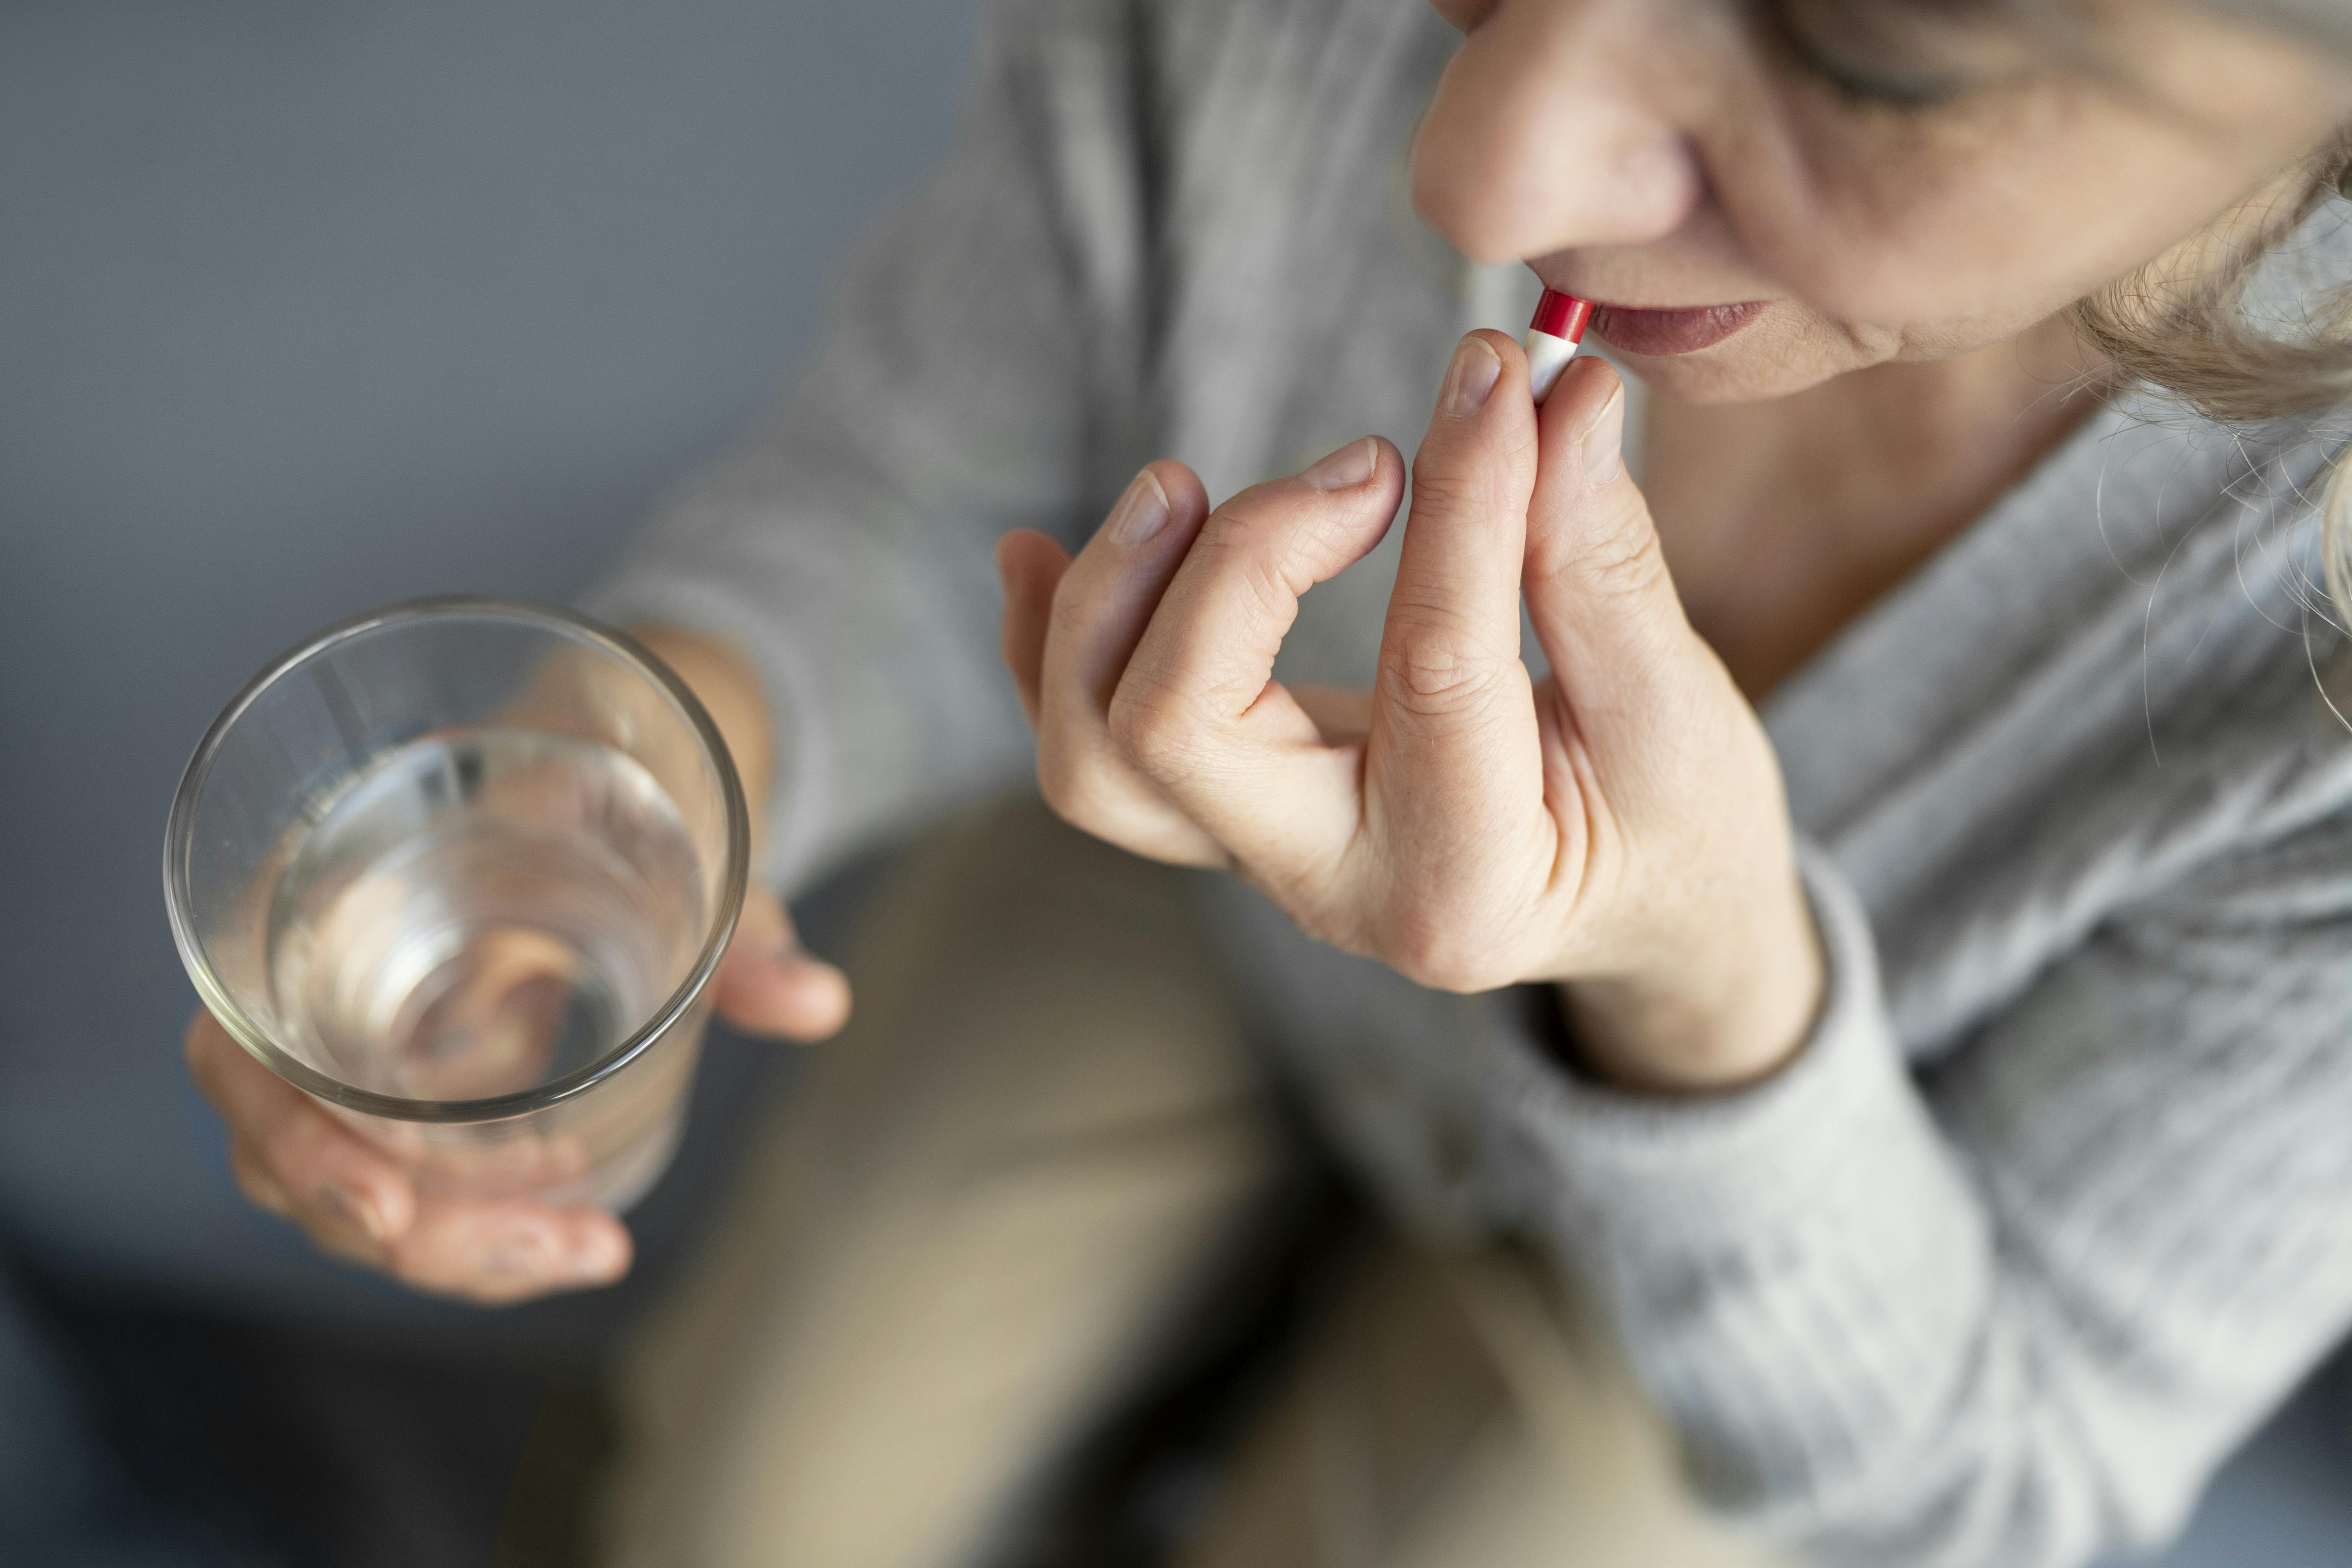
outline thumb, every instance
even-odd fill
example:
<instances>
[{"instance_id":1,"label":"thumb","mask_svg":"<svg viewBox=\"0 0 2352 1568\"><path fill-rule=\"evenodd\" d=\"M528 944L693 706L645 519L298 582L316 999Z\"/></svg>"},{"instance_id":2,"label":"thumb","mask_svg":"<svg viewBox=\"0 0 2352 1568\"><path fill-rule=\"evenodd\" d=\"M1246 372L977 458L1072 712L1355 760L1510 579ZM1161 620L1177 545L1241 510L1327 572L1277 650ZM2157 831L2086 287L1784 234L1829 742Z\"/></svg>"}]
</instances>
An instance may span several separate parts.
<instances>
[{"instance_id":1,"label":"thumb","mask_svg":"<svg viewBox=\"0 0 2352 1568\"><path fill-rule=\"evenodd\" d=\"M1629 738L1652 725L1686 679L1697 645L1667 569L1646 500L1622 464L1622 447L1627 397L1614 369L1595 357L1572 363L1540 411L1540 461L1530 505L1522 587L1532 626L1587 743L1605 752L1614 731Z\"/></svg>"},{"instance_id":2,"label":"thumb","mask_svg":"<svg viewBox=\"0 0 2352 1568\"><path fill-rule=\"evenodd\" d=\"M852 1002L847 980L839 969L814 957L800 947L794 929L775 893L757 883L748 889L734 936L713 980L714 1005L719 1016L733 1026L751 1034L814 1042L836 1033L846 1020Z\"/></svg>"}]
</instances>

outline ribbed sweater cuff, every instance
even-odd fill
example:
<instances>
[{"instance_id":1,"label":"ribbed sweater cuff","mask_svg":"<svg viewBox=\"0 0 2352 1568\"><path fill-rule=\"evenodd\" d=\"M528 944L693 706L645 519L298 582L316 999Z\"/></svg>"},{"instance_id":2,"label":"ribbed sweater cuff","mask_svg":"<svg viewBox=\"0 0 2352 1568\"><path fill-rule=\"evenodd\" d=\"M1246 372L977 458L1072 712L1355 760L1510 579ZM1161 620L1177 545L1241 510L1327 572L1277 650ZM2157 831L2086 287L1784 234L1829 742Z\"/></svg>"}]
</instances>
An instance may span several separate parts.
<instances>
[{"instance_id":1,"label":"ribbed sweater cuff","mask_svg":"<svg viewBox=\"0 0 2352 1568\"><path fill-rule=\"evenodd\" d=\"M1825 1196L1856 1199L1853 1185L1891 1152L1932 1139L1885 1009L1868 919L1839 873L1816 848L1800 847L1800 866L1827 962L1824 1005L1805 1043L1788 1065L1765 1081L1732 1093L1675 1099L1621 1091L1580 1077L1557 1061L1526 1031L1497 1039L1489 1109L1523 1197L1540 1217L1628 1262L1631 1257L1749 1244L1783 1219L1820 1213Z\"/></svg>"}]
</instances>

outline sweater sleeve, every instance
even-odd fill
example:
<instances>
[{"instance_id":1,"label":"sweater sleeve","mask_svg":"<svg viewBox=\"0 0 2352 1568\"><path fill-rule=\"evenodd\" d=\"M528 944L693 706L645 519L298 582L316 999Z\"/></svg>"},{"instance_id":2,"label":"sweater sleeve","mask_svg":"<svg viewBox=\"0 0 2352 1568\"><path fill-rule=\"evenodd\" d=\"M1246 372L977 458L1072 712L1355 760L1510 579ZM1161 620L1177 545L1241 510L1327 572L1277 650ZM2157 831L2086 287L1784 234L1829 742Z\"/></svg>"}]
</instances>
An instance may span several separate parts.
<instances>
[{"instance_id":1,"label":"sweater sleeve","mask_svg":"<svg viewBox=\"0 0 2352 1568\"><path fill-rule=\"evenodd\" d=\"M2327 1351L2352 1311L2352 1056L2344 1030L2352 984L2352 826L2315 828L2100 930L1922 1084L1906 1068L1882 996L1868 921L1827 858L1808 850L1802 865L1830 963L1831 992L1808 1047L1788 1070L1750 1090L1697 1102L1634 1098L1577 1080L1519 1039L1504 1045L1496 1113L1531 1186L1540 1225L1610 1302L1628 1355L1675 1420L1696 1485L1725 1512L1826 1562L1966 1568L2073 1568L2101 1552L2158 1543L2178 1529L2211 1468Z\"/></svg>"},{"instance_id":2,"label":"sweater sleeve","mask_svg":"<svg viewBox=\"0 0 2352 1568\"><path fill-rule=\"evenodd\" d=\"M587 606L609 622L662 622L729 638L755 658L776 722L775 784L767 803L770 879L792 884L917 815L1015 775L1030 755L1027 733L999 659L993 541L1016 525L1079 538L1117 481L1097 472L1136 397L1142 184L1124 132L1132 120L1118 10L1060 0L1002 0L984 17L972 99L950 163L846 259L827 340L767 433L660 517Z\"/></svg>"}]
</instances>

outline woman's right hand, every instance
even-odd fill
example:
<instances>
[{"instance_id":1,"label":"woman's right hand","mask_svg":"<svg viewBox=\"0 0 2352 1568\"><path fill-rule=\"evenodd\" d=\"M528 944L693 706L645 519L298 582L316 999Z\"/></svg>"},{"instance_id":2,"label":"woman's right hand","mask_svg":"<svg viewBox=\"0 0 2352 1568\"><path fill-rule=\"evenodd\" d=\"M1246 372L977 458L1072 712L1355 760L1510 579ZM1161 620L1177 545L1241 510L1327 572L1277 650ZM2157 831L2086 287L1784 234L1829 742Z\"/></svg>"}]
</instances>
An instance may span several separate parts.
<instances>
[{"instance_id":1,"label":"woman's right hand","mask_svg":"<svg viewBox=\"0 0 2352 1568\"><path fill-rule=\"evenodd\" d=\"M421 1290L493 1306L611 1283L626 1273L634 1253L628 1230L614 1215L589 1205L557 1206L521 1198L468 1199L422 1189L406 1165L249 1056L206 1010L197 1009L185 1037L185 1056L194 1082L228 1124L230 1165L240 1189L255 1205L296 1225L323 1252L374 1268ZM845 1024L851 1002L841 971L804 952L777 896L757 882L748 889L734 936L711 984L717 1016L745 1033L804 1041L828 1037ZM750 667L721 643L669 628L639 626L635 632L695 689L728 741L751 801L765 795L770 752L765 705Z\"/></svg>"}]
</instances>

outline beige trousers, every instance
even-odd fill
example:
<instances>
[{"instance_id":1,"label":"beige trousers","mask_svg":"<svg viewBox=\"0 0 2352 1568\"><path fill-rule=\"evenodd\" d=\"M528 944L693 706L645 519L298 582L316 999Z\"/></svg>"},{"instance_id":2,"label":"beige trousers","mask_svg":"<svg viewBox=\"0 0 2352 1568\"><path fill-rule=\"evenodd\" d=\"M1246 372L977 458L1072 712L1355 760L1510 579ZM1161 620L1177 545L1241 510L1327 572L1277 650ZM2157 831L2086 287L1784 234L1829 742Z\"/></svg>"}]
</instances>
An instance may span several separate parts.
<instances>
[{"instance_id":1,"label":"beige trousers","mask_svg":"<svg viewBox=\"0 0 2352 1568\"><path fill-rule=\"evenodd\" d=\"M964 1568L977 1563L1067 1447L1181 1342L1284 1182L1291 1149L1198 917L1190 876L1136 860L1074 833L1028 798L962 817L913 856L870 910L851 955L858 1018L792 1086L691 1273L625 1358L621 1384L625 1438L604 1524L610 1568ZM1395 1239L1361 1268L1244 1440L1181 1568L1753 1568L1766 1558L1713 1529L1683 1498L1665 1436L1590 1317L1515 1256L1436 1257Z\"/></svg>"}]
</instances>

